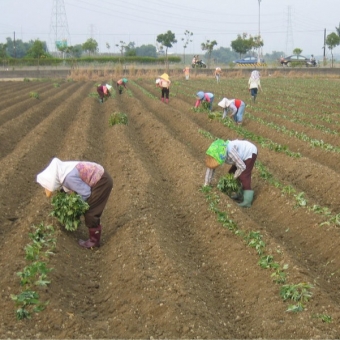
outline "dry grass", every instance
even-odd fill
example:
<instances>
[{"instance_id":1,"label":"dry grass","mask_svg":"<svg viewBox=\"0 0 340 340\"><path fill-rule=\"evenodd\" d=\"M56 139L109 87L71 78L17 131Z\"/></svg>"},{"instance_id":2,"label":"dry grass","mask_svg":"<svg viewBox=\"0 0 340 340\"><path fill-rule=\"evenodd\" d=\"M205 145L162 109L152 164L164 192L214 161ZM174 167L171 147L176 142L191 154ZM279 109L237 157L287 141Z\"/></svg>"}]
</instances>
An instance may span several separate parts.
<instances>
[{"instance_id":1,"label":"dry grass","mask_svg":"<svg viewBox=\"0 0 340 340\"><path fill-rule=\"evenodd\" d=\"M72 69L69 74L68 78L77 81L86 81L91 80L99 82L111 80L113 82L123 77L134 79L142 77L150 79L151 78L155 79L165 72L168 73L171 79L184 79L184 74L181 65L171 66L168 71L163 65L150 65L142 66L134 64L127 65L121 64L113 64L115 65L94 66ZM264 67L259 69L262 77L269 77L314 78L340 78L340 74L328 72L314 72L314 69L308 69L268 68ZM248 68L227 68L223 70L223 76L227 78L232 78L236 79L249 77L250 73L254 69L250 67ZM190 69L190 79L204 79L208 77L212 77L213 69Z\"/></svg>"}]
</instances>

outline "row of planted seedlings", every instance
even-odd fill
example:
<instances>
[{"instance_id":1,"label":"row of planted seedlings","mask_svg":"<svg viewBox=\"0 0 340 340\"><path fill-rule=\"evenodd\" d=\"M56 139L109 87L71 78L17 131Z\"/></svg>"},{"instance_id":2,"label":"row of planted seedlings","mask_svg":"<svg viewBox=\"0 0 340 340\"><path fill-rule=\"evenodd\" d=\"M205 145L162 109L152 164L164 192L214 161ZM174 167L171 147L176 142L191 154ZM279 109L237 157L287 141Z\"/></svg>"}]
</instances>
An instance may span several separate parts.
<instances>
[{"instance_id":1,"label":"row of planted seedlings","mask_svg":"<svg viewBox=\"0 0 340 340\"><path fill-rule=\"evenodd\" d=\"M210 210L217 215L217 220L223 227L228 229L236 235L242 238L248 246L255 249L259 259L258 264L261 268L271 270L271 277L274 283L280 285L279 294L284 301L293 301L293 303L288 305L287 312L302 312L305 308L305 304L309 301L312 295L313 284L302 282L295 284L287 283L288 277L288 264L281 265L275 260L273 255L267 252L266 245L263 235L258 231L254 231L246 232L240 229L236 222L230 216L226 210L220 210L219 205L220 197L216 191L210 186L201 186L200 191L204 194ZM227 174L218 179L217 189L224 194L229 196L242 190L239 182L235 180L233 174ZM262 164L258 165L258 160L255 167L260 171L260 176L276 187L282 186L281 193L292 195L295 191L291 186L284 186L276 180L268 172ZM301 195L296 195L297 207L305 207L307 202ZM324 322L332 322L331 316L321 313L314 316L321 319ZM209 132L205 132L201 130L200 133L210 139L216 139ZM230 209L230 204L226 206Z\"/></svg>"},{"instance_id":2,"label":"row of planted seedlings","mask_svg":"<svg viewBox=\"0 0 340 340\"><path fill-rule=\"evenodd\" d=\"M56 236L56 227L50 224L46 226L42 221L40 224L31 226L28 235L30 241L25 247L25 259L28 264L20 271L16 273L19 278L20 292L17 294L11 294L10 297L14 301L16 308L15 315L18 320L28 319L32 317L32 314L42 312L50 301L43 301L40 296L40 291L48 286L51 282L48 276L53 269L49 265L50 256L54 255L57 241ZM75 231L81 223L80 218L89 207L87 203L82 200L80 196L74 193L68 194L63 192L59 192L52 197L51 202L53 207L50 215L55 217L64 228L69 231Z\"/></svg>"},{"instance_id":3,"label":"row of planted seedlings","mask_svg":"<svg viewBox=\"0 0 340 340\"><path fill-rule=\"evenodd\" d=\"M333 152L340 153L340 147L323 141L322 139L318 139L310 137L304 132L291 129L288 128L283 125L276 124L268 120L265 120L254 115L248 113L247 118L252 120L258 123L268 127L287 136L296 138L300 140L309 144L310 146L320 148L324 150ZM270 115L270 113L267 114Z\"/></svg>"}]
</instances>

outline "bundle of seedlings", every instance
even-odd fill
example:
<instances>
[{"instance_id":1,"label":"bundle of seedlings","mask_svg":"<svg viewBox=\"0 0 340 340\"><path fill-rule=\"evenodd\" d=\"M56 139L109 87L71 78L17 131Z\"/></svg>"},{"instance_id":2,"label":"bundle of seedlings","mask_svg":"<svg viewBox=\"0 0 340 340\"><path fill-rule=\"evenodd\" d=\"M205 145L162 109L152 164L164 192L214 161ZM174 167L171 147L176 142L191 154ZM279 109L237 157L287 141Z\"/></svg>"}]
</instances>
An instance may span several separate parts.
<instances>
[{"instance_id":1,"label":"bundle of seedlings","mask_svg":"<svg viewBox=\"0 0 340 340\"><path fill-rule=\"evenodd\" d=\"M232 198L236 200L242 200L243 194L242 188L241 184L238 179L235 179L233 174L229 173L220 178L218 182L217 187L219 190Z\"/></svg>"},{"instance_id":2,"label":"bundle of seedlings","mask_svg":"<svg viewBox=\"0 0 340 340\"><path fill-rule=\"evenodd\" d=\"M80 224L80 217L89 209L89 205L81 197L81 196L73 192L69 194L64 192L59 192L53 196L51 202L54 208L50 215L57 218L60 223L64 226L66 230L71 231L75 231Z\"/></svg>"}]
</instances>

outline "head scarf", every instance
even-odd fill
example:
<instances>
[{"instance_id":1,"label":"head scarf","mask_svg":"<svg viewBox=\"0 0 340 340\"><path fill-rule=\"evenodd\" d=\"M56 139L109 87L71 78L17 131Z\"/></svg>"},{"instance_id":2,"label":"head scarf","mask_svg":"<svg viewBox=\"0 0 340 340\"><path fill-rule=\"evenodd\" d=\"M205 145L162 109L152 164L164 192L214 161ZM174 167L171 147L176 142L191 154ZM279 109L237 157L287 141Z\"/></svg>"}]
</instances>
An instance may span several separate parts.
<instances>
[{"instance_id":1,"label":"head scarf","mask_svg":"<svg viewBox=\"0 0 340 340\"><path fill-rule=\"evenodd\" d=\"M200 99L202 100L204 97L204 92L202 91L200 91L196 93L196 96Z\"/></svg>"},{"instance_id":2,"label":"head scarf","mask_svg":"<svg viewBox=\"0 0 340 340\"><path fill-rule=\"evenodd\" d=\"M108 90L109 90L113 87L111 85L107 84L105 85Z\"/></svg>"},{"instance_id":3,"label":"head scarf","mask_svg":"<svg viewBox=\"0 0 340 340\"><path fill-rule=\"evenodd\" d=\"M121 80L125 83L127 83L129 81L125 78L124 78Z\"/></svg>"},{"instance_id":4,"label":"head scarf","mask_svg":"<svg viewBox=\"0 0 340 340\"><path fill-rule=\"evenodd\" d=\"M218 103L218 107L219 106L225 109L225 108L229 107L232 102L234 101L232 100L227 99L229 98L224 98Z\"/></svg>"},{"instance_id":5,"label":"head scarf","mask_svg":"<svg viewBox=\"0 0 340 340\"><path fill-rule=\"evenodd\" d=\"M217 139L212 143L206 152L206 154L214 158L220 165L224 163L227 155L227 147L229 143L229 140L225 141L221 139Z\"/></svg>"},{"instance_id":6,"label":"head scarf","mask_svg":"<svg viewBox=\"0 0 340 340\"><path fill-rule=\"evenodd\" d=\"M159 84L161 80L161 79L160 78L156 79L156 82L154 83Z\"/></svg>"},{"instance_id":7,"label":"head scarf","mask_svg":"<svg viewBox=\"0 0 340 340\"><path fill-rule=\"evenodd\" d=\"M37 175L37 182L43 187L51 192L55 191L61 187L64 181L67 174L71 172L79 162L77 161L71 161L63 162L57 158L53 158L53 159L46 169Z\"/></svg>"},{"instance_id":8,"label":"head scarf","mask_svg":"<svg viewBox=\"0 0 340 340\"><path fill-rule=\"evenodd\" d=\"M251 77L252 79L256 80L260 78L260 74L259 71L255 70L253 72L252 70Z\"/></svg>"}]
</instances>

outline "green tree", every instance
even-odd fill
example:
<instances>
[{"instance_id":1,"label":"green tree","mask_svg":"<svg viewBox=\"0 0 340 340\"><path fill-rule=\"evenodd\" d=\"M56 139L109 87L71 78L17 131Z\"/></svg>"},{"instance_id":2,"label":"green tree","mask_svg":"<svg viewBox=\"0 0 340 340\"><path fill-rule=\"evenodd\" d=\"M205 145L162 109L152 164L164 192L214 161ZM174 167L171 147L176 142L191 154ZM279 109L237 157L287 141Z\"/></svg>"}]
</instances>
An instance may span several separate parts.
<instances>
[{"instance_id":1,"label":"green tree","mask_svg":"<svg viewBox=\"0 0 340 340\"><path fill-rule=\"evenodd\" d=\"M110 56L110 49L111 47L109 43L107 41L106 44L106 48L108 49L108 53Z\"/></svg>"},{"instance_id":2,"label":"green tree","mask_svg":"<svg viewBox=\"0 0 340 340\"><path fill-rule=\"evenodd\" d=\"M301 55L302 51L303 50L299 48L295 48L293 51L293 54L297 55Z\"/></svg>"},{"instance_id":3,"label":"green tree","mask_svg":"<svg viewBox=\"0 0 340 340\"><path fill-rule=\"evenodd\" d=\"M21 41L20 39L15 41L15 43L9 36L7 39L6 37L7 50L7 54L11 57L21 58L25 57L28 51L33 44L33 41L27 42L29 43Z\"/></svg>"},{"instance_id":4,"label":"green tree","mask_svg":"<svg viewBox=\"0 0 340 340\"><path fill-rule=\"evenodd\" d=\"M212 41L208 40L204 43L201 43L201 48L203 51L207 51L208 55L208 67L210 66L211 56L214 46L218 45L216 44L218 43L214 40Z\"/></svg>"},{"instance_id":5,"label":"green tree","mask_svg":"<svg viewBox=\"0 0 340 340\"><path fill-rule=\"evenodd\" d=\"M238 56L238 54L229 48L220 47L219 49L212 51L212 55L211 56L214 61L215 59L215 63L225 63L227 64L231 62L237 58Z\"/></svg>"},{"instance_id":6,"label":"green tree","mask_svg":"<svg viewBox=\"0 0 340 340\"><path fill-rule=\"evenodd\" d=\"M121 55L123 57L125 51L127 47L126 43L125 42L121 40L119 44L116 44L116 47L118 47Z\"/></svg>"},{"instance_id":7,"label":"green tree","mask_svg":"<svg viewBox=\"0 0 340 340\"><path fill-rule=\"evenodd\" d=\"M332 68L333 66L333 49L340 44L340 38L337 34L333 32L334 33L330 33L326 38L326 42L325 42L328 48L330 49L332 57Z\"/></svg>"},{"instance_id":8,"label":"green tree","mask_svg":"<svg viewBox=\"0 0 340 340\"><path fill-rule=\"evenodd\" d=\"M174 47L173 46L173 44L177 43L175 36L176 35L169 30L167 32L163 34L159 34L156 39L156 41L166 47L165 55L166 65L168 68L168 54L167 56L168 48Z\"/></svg>"},{"instance_id":9,"label":"green tree","mask_svg":"<svg viewBox=\"0 0 340 340\"><path fill-rule=\"evenodd\" d=\"M7 58L7 44L0 43L0 58L3 59Z\"/></svg>"},{"instance_id":10,"label":"green tree","mask_svg":"<svg viewBox=\"0 0 340 340\"><path fill-rule=\"evenodd\" d=\"M339 27L335 27L336 31L336 32L340 38L340 24Z\"/></svg>"},{"instance_id":11,"label":"green tree","mask_svg":"<svg viewBox=\"0 0 340 340\"><path fill-rule=\"evenodd\" d=\"M94 54L98 51L98 44L96 40L92 38L89 38L86 42L82 44L82 47L83 51L88 52L89 56L91 53Z\"/></svg>"},{"instance_id":12,"label":"green tree","mask_svg":"<svg viewBox=\"0 0 340 340\"><path fill-rule=\"evenodd\" d=\"M139 56L145 56L152 57L156 58L157 57L157 53L156 48L154 45L148 44L150 45L141 45L141 46L136 48L136 55Z\"/></svg>"},{"instance_id":13,"label":"green tree","mask_svg":"<svg viewBox=\"0 0 340 340\"><path fill-rule=\"evenodd\" d=\"M36 40L35 40L30 48L27 53L26 57L31 58L38 59L42 58L49 57L49 55L46 50L46 44L45 44L41 41L38 39Z\"/></svg>"},{"instance_id":14,"label":"green tree","mask_svg":"<svg viewBox=\"0 0 340 340\"><path fill-rule=\"evenodd\" d=\"M249 52L253 47L253 39L250 37L249 39L247 33L243 33L242 36L240 35L237 36L237 39L231 42L231 46L233 50L234 51L238 53L240 58L241 56Z\"/></svg>"},{"instance_id":15,"label":"green tree","mask_svg":"<svg viewBox=\"0 0 340 340\"><path fill-rule=\"evenodd\" d=\"M133 42L129 42L129 44L125 46L125 56L136 56L136 50L135 43Z\"/></svg>"},{"instance_id":16,"label":"green tree","mask_svg":"<svg viewBox=\"0 0 340 340\"><path fill-rule=\"evenodd\" d=\"M190 42L192 42L191 38L193 35L193 33L187 30L184 33L185 37L181 39L184 43L183 47L184 49L183 58L184 64L186 63L185 60L185 51L188 46Z\"/></svg>"}]
</instances>

